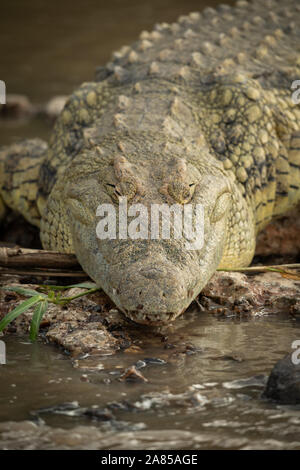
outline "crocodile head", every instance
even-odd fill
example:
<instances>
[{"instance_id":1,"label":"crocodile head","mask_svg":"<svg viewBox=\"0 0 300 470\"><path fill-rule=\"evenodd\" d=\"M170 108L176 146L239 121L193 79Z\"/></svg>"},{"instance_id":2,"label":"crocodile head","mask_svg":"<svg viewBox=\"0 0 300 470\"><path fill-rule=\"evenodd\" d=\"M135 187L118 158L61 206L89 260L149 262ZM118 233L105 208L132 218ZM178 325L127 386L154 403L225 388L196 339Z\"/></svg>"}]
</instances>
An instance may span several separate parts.
<instances>
[{"instance_id":1,"label":"crocodile head","mask_svg":"<svg viewBox=\"0 0 300 470\"><path fill-rule=\"evenodd\" d=\"M56 199L64 226L55 229L65 233L60 238L72 238L72 248L83 268L128 317L139 323L156 324L168 323L184 311L207 283L219 265L224 254L231 217L235 202L230 182L222 170L209 157L201 159L201 166L185 160L180 152L176 155L167 152L162 158L154 154L144 156L142 152L123 155L118 151L112 156L97 147L97 151L89 150L75 158L62 179L54 188L50 197L52 206ZM177 211L175 216L168 217L168 210L173 206ZM162 205L160 219L154 219L158 209L158 205ZM178 230L183 219L186 232ZM129 216L124 227L124 213ZM52 249L66 249L52 245ZM154 220L161 220L155 227ZM193 216L188 220L189 210Z\"/></svg>"}]
</instances>

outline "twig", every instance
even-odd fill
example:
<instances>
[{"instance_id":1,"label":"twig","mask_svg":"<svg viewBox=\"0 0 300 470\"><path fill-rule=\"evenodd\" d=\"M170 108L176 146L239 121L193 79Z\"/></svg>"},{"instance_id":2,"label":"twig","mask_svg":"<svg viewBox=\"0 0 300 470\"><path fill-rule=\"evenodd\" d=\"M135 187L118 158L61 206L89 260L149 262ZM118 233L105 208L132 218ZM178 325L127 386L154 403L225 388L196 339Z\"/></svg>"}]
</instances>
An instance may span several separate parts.
<instances>
[{"instance_id":1,"label":"twig","mask_svg":"<svg viewBox=\"0 0 300 470\"><path fill-rule=\"evenodd\" d=\"M4 247L0 247L0 266L4 267L31 268L47 268L51 269L68 268L74 268L81 269L76 257L74 254L62 253L52 251L28 249L17 247L12 248Z\"/></svg>"},{"instance_id":2,"label":"twig","mask_svg":"<svg viewBox=\"0 0 300 470\"><path fill-rule=\"evenodd\" d=\"M72 271L74 272L59 270L61 271L50 270L52 271L46 270L44 271L40 269L32 270L27 270L8 268L4 268L0 267L0 275L30 275L48 277L64 277L85 278L89 278L89 276L83 271Z\"/></svg>"},{"instance_id":3,"label":"twig","mask_svg":"<svg viewBox=\"0 0 300 470\"><path fill-rule=\"evenodd\" d=\"M297 264L284 264L280 265L260 266L256 266L246 267L223 269L217 269L217 271L224 272L263 272L268 271L281 272L285 270L286 269L300 269L300 263L295 263Z\"/></svg>"},{"instance_id":4,"label":"twig","mask_svg":"<svg viewBox=\"0 0 300 470\"><path fill-rule=\"evenodd\" d=\"M88 275L83 271L74 254L63 253L52 251L28 249L18 247L0 247L0 274L21 275L32 275L48 277L65 277L88 278Z\"/></svg>"}]
</instances>

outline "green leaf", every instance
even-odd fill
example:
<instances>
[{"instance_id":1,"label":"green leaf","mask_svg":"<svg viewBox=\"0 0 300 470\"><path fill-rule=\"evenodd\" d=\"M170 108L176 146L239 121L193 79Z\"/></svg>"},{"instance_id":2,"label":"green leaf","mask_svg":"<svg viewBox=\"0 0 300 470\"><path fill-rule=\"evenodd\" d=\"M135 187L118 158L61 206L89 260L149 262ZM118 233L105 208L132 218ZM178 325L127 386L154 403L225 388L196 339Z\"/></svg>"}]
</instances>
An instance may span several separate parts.
<instances>
[{"instance_id":1,"label":"green leaf","mask_svg":"<svg viewBox=\"0 0 300 470\"><path fill-rule=\"evenodd\" d=\"M40 294L26 300L19 305L3 318L0 323L0 331L4 331L2 330L11 322L21 314L23 313L34 305L38 302L44 299L42 298Z\"/></svg>"},{"instance_id":2,"label":"green leaf","mask_svg":"<svg viewBox=\"0 0 300 470\"><path fill-rule=\"evenodd\" d=\"M30 339L33 343L36 340L42 318L48 307L48 303L45 299L45 301L41 301L35 308L32 319L31 323L30 332Z\"/></svg>"},{"instance_id":3,"label":"green leaf","mask_svg":"<svg viewBox=\"0 0 300 470\"><path fill-rule=\"evenodd\" d=\"M46 297L45 295L33 289L28 289L16 286L11 287L7 287L5 286L0 288L4 290L16 292L24 296L30 297L38 295L41 295Z\"/></svg>"}]
</instances>

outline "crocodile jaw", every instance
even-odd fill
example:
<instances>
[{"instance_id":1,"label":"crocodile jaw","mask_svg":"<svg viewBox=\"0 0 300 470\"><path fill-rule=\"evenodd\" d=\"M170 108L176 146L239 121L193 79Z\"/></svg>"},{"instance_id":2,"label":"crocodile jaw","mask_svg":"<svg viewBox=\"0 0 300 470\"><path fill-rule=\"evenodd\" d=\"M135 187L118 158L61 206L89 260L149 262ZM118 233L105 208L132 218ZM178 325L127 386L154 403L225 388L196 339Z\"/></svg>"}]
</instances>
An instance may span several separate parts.
<instances>
[{"instance_id":1,"label":"crocodile jaw","mask_svg":"<svg viewBox=\"0 0 300 470\"><path fill-rule=\"evenodd\" d=\"M185 240L159 240L155 241L143 240L111 240L101 241L97 240L93 232L89 230L89 236L83 226L76 225L76 230L73 234L73 242L76 255L83 268L90 276L107 294L127 317L139 323L154 325L167 324L183 313L207 283L219 265L225 247L227 218L223 219L206 230L204 244L202 250L187 250L184 245Z\"/></svg>"}]
</instances>

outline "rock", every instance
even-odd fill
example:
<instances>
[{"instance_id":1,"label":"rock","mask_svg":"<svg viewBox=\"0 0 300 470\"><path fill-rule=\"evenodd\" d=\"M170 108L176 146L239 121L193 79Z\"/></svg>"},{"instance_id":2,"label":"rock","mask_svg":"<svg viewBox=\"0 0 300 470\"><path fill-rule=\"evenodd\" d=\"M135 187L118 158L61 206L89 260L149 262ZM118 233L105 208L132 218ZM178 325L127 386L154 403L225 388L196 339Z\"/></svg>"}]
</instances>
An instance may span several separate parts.
<instances>
[{"instance_id":1,"label":"rock","mask_svg":"<svg viewBox=\"0 0 300 470\"><path fill-rule=\"evenodd\" d=\"M238 272L216 272L207 285L202 291L199 297L199 302L210 311L218 314L221 309L223 315L243 314L254 315L279 314L283 312L293 315L298 312L294 311L300 299L300 283L296 280L284 278L278 273L269 272L256 274L251 276ZM221 304L222 309L218 308Z\"/></svg>"},{"instance_id":2,"label":"rock","mask_svg":"<svg viewBox=\"0 0 300 470\"><path fill-rule=\"evenodd\" d=\"M25 95L15 94L8 94L6 97L6 104L0 106L0 116L2 117L17 118L27 116L35 113L35 108L29 100Z\"/></svg>"},{"instance_id":3,"label":"rock","mask_svg":"<svg viewBox=\"0 0 300 470\"><path fill-rule=\"evenodd\" d=\"M270 399L282 404L300 404L300 363L296 364L292 353L277 362L273 368L270 375L265 389L263 395L263 397Z\"/></svg>"},{"instance_id":4,"label":"rock","mask_svg":"<svg viewBox=\"0 0 300 470\"><path fill-rule=\"evenodd\" d=\"M122 381L135 381L148 382L148 378L147 380L140 371L133 365L125 370L123 374L120 376L119 380Z\"/></svg>"},{"instance_id":5,"label":"rock","mask_svg":"<svg viewBox=\"0 0 300 470\"><path fill-rule=\"evenodd\" d=\"M68 96L64 95L59 95L61 96L56 96L49 100L44 109L46 116L52 120L56 119L64 107L66 102L68 98Z\"/></svg>"}]
</instances>

